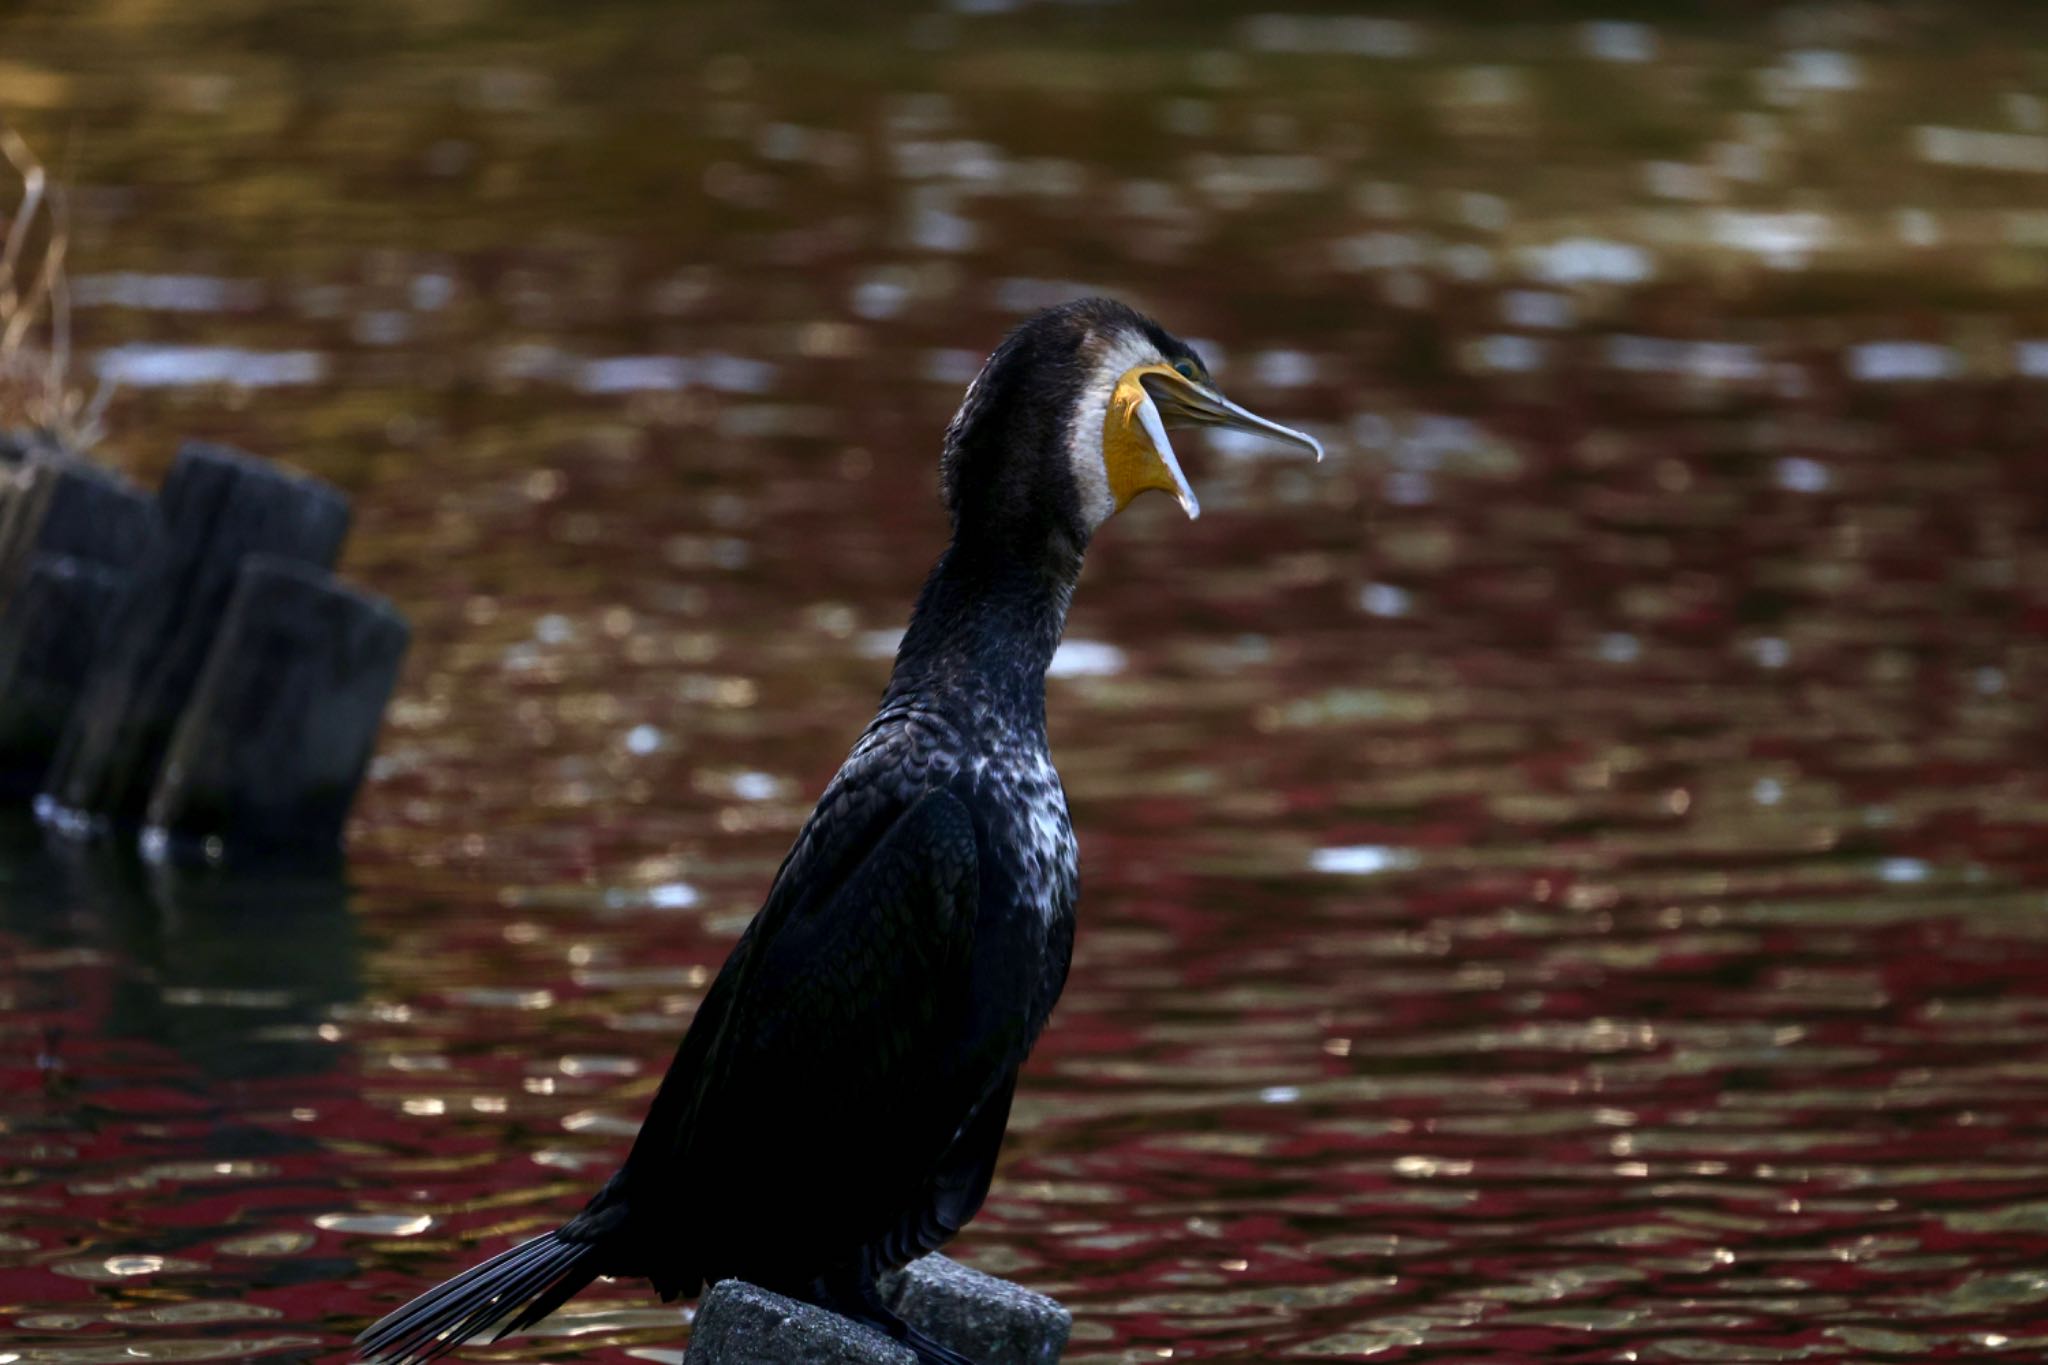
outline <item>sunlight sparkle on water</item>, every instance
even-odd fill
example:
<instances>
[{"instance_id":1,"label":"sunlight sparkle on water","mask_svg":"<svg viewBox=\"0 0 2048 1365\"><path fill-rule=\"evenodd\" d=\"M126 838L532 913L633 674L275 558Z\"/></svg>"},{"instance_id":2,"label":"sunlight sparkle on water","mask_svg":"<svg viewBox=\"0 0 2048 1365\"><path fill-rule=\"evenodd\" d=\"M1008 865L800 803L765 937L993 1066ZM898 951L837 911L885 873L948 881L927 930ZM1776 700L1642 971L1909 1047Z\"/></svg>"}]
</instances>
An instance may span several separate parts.
<instances>
[{"instance_id":1,"label":"sunlight sparkle on water","mask_svg":"<svg viewBox=\"0 0 2048 1365\"><path fill-rule=\"evenodd\" d=\"M338 1359L362 1320L574 1209L609 1172L817 792L871 713L911 599L949 531L934 471L941 436L988 351L1024 313L1089 292L1126 297L1198 347L1233 398L1333 443L1324 465L1254 436L1184 433L1201 522L1147 498L1093 542L1046 712L1083 857L1073 976L1018 1092L1004 1164L960 1254L1070 1302L1077 1358L1696 1359L2041 1356L2042 1151L2048 1151L2048 869L2048 663L2039 647L2048 106L2018 58L2048 45L2041 6L1739 6L1679 25L1636 15L1243 13L1199 5L1110 44L1089 6L955 3L785 34L767 6L704 22L677 7L440 6L429 42L342 43L317 6L267 6L259 61L216 49L231 3L191 0L189 24L148 23L151 5L41 6L0 22L8 116L69 186L74 379L111 381L103 457L147 486L183 437L226 440L332 480L355 500L344 575L403 606L417 635L351 834L347 884L218 905L219 887L20 840L0 863L0 992L24 1068L0 1220L6 1354L42 1365L121 1359ZM498 1353L680 1362L684 1314L622 1281ZM312 97L272 71L321 70Z\"/></svg>"},{"instance_id":2,"label":"sunlight sparkle on water","mask_svg":"<svg viewBox=\"0 0 2048 1365\"><path fill-rule=\"evenodd\" d=\"M1420 856L1415 849L1370 845L1357 845L1317 849L1310 855L1310 866L1314 871L1351 876L1370 876L1413 868L1420 864Z\"/></svg>"},{"instance_id":3,"label":"sunlight sparkle on water","mask_svg":"<svg viewBox=\"0 0 2048 1365\"><path fill-rule=\"evenodd\" d=\"M188 387L217 384L254 388L318 384L328 375L327 357L312 351L263 352L232 347L163 345L137 342L105 349L94 358L94 369L102 381L133 388Z\"/></svg>"}]
</instances>

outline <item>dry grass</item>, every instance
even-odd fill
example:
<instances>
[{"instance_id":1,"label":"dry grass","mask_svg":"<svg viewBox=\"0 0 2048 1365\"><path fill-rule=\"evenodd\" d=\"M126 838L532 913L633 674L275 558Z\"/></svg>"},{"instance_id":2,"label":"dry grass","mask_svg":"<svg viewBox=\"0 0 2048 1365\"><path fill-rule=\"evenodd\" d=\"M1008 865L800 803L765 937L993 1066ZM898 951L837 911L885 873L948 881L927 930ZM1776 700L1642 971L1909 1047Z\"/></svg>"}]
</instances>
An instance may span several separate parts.
<instances>
[{"instance_id":1,"label":"dry grass","mask_svg":"<svg viewBox=\"0 0 2048 1365\"><path fill-rule=\"evenodd\" d=\"M65 259L68 242L67 207L61 188L52 186L40 160L13 129L0 122L0 157L20 183L19 195L0 241L0 429L27 429L47 433L72 449L83 449L98 439L103 403L97 398L91 401L69 383L71 337Z\"/></svg>"}]
</instances>

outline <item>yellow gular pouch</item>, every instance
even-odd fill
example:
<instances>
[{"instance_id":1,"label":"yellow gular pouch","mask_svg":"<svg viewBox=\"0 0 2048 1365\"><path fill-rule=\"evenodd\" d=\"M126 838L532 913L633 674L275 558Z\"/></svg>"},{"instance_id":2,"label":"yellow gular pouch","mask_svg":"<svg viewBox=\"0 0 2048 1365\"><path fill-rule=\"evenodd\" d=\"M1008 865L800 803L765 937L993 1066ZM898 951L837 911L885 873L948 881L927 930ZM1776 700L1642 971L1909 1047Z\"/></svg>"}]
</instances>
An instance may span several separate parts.
<instances>
[{"instance_id":1,"label":"yellow gular pouch","mask_svg":"<svg viewBox=\"0 0 2048 1365\"><path fill-rule=\"evenodd\" d=\"M1174 494L1192 519L1200 509L1166 438L1164 424L1143 382L1148 375L1182 379L1169 365L1157 364L1133 367L1118 379L1104 417L1102 456L1116 511L1121 511L1141 492L1154 489Z\"/></svg>"},{"instance_id":2,"label":"yellow gular pouch","mask_svg":"<svg viewBox=\"0 0 2048 1365\"><path fill-rule=\"evenodd\" d=\"M1324 450L1314 437L1259 416L1221 395L1191 362L1172 365L1151 362L1128 369L1115 384L1104 418L1102 457L1115 511L1120 511L1139 493L1152 488L1174 494L1191 520L1200 514L1199 504L1179 464L1167 433L1169 426L1221 428L1259 436L1310 451L1320 461Z\"/></svg>"}]
</instances>

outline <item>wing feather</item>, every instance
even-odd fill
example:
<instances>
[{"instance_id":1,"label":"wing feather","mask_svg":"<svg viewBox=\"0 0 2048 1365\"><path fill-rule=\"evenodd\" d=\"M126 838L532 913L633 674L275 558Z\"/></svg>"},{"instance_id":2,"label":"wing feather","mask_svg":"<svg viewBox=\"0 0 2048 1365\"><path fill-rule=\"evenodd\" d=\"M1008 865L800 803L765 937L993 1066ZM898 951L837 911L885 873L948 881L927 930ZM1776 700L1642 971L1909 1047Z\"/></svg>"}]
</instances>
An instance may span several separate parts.
<instances>
[{"instance_id":1,"label":"wing feather","mask_svg":"<svg viewBox=\"0 0 2048 1365\"><path fill-rule=\"evenodd\" d=\"M947 1157L999 1087L1006 1100L1013 1073L988 1075L987 1056L1021 1050L1021 1041L971 1038L969 1005L982 864L974 815L961 798L940 785L899 803L876 793L841 792L818 811L838 829L800 838L772 893L706 996L637 1143L622 1181L637 1221L685 1227L705 1279L736 1273L765 1284L802 1284L884 1244L950 1235L979 1202L994 1144L959 1171ZM946 1205L931 1229L905 1227L905 1213L936 1201Z\"/></svg>"}]
</instances>

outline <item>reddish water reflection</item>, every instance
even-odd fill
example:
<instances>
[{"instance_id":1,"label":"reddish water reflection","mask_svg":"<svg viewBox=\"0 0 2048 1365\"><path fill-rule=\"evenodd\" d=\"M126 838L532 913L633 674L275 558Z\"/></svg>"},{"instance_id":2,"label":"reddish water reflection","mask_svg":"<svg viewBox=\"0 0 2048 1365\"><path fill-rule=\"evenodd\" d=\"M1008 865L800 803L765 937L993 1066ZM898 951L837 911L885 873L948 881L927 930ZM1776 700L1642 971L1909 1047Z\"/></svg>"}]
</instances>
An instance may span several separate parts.
<instances>
[{"instance_id":1,"label":"reddish water reflection","mask_svg":"<svg viewBox=\"0 0 2048 1365\"><path fill-rule=\"evenodd\" d=\"M1049 709L1084 848L1083 931L1073 981L1021 1099L999 1188L959 1254L1071 1303L1077 1361L1347 1357L1417 1361L2034 1359L2048 1338L2048 863L2043 863L2048 321L2039 202L2043 113L2009 34L1811 7L1718 30L1187 16L1186 48L1130 52L1124 12L906 16L883 32L761 44L745 16L436 19L402 62L345 18L299 13L232 45L208 4L176 35L93 4L21 28L0 71L37 128L82 119L75 267L86 346L128 382L111 455L152 471L177 431L285 454L351 488L362 514L346 571L403 602L420 635L356 834L355 892L174 886L18 842L5 871L0 1356L27 1362L334 1358L359 1325L460 1261L558 1219L618 1155L700 992L880 686L890 639L942 533L931 473L938 432L979 356L1018 312L1090 281L1223 344L1218 375L1252 405L1331 437L1332 462L1307 470L1231 447L1186 452L1208 515L1190 526L1164 498L1122 517L1093 552ZM482 1359L679 1360L684 1318L619 1285Z\"/></svg>"}]
</instances>

